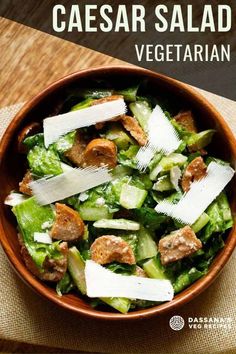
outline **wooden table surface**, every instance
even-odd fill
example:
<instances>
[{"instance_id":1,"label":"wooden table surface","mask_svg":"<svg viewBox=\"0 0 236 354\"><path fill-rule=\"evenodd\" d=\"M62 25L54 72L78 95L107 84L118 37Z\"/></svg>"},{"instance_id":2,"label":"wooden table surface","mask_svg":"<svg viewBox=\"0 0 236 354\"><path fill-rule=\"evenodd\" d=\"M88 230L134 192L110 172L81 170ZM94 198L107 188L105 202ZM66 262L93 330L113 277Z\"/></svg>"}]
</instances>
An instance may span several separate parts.
<instances>
[{"instance_id":1,"label":"wooden table surface","mask_svg":"<svg viewBox=\"0 0 236 354\"><path fill-rule=\"evenodd\" d=\"M122 61L85 48L19 24L0 17L0 46L1 50L0 63L0 108L28 100L49 84L61 77L76 71L94 66L125 64ZM38 346L34 346L26 344L6 341L0 339L0 352L11 353L51 353L66 352L65 350L55 349Z\"/></svg>"},{"instance_id":2,"label":"wooden table surface","mask_svg":"<svg viewBox=\"0 0 236 354\"><path fill-rule=\"evenodd\" d=\"M30 28L0 17L0 46L1 50L0 69L0 108L13 104L26 101L36 94L47 85L61 77L73 72L95 66L125 64L120 60L116 59L86 48Z\"/></svg>"}]
</instances>

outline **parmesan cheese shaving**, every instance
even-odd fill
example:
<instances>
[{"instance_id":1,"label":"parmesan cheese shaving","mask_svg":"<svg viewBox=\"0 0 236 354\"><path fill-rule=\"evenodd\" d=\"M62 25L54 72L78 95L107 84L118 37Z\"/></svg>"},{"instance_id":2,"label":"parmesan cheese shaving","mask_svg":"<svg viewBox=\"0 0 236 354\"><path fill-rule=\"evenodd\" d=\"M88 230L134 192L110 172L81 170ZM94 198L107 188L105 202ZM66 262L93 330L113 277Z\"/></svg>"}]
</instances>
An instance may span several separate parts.
<instances>
[{"instance_id":1,"label":"parmesan cheese shaving","mask_svg":"<svg viewBox=\"0 0 236 354\"><path fill-rule=\"evenodd\" d=\"M74 168L57 176L49 178L44 178L31 182L30 186L39 204L46 205L52 203L56 201L62 200L73 195L84 192L92 188L112 180L112 176L109 174L109 170L105 167L95 168L97 167L88 167L84 169L78 168Z\"/></svg>"},{"instance_id":2,"label":"parmesan cheese shaving","mask_svg":"<svg viewBox=\"0 0 236 354\"><path fill-rule=\"evenodd\" d=\"M46 148L51 144L57 140L61 136L67 133L76 129L93 125L99 122L102 122L110 120L115 117L126 113L126 105L123 99L119 99L112 101L103 103L79 110L73 111L63 114L51 117L44 119L43 123L44 133L44 141Z\"/></svg>"},{"instance_id":3,"label":"parmesan cheese shaving","mask_svg":"<svg viewBox=\"0 0 236 354\"><path fill-rule=\"evenodd\" d=\"M147 169L146 168L153 158L155 154L156 150L148 143L146 145L140 148L136 156L137 162L137 168L142 171L143 170Z\"/></svg>"},{"instance_id":4,"label":"parmesan cheese shaving","mask_svg":"<svg viewBox=\"0 0 236 354\"><path fill-rule=\"evenodd\" d=\"M5 205L11 206L13 207L23 202L27 199L29 198L29 197L19 193L11 192L6 198L4 202Z\"/></svg>"},{"instance_id":5,"label":"parmesan cheese shaving","mask_svg":"<svg viewBox=\"0 0 236 354\"><path fill-rule=\"evenodd\" d=\"M177 220L186 224L192 225L220 193L229 182L232 178L235 172L231 167L219 164L215 162L211 162L208 167L206 176L200 180L192 183L188 192L184 194L184 195L177 204L174 204L165 200L159 203L155 208L156 212L165 214Z\"/></svg>"},{"instance_id":6,"label":"parmesan cheese shaving","mask_svg":"<svg viewBox=\"0 0 236 354\"><path fill-rule=\"evenodd\" d=\"M181 171L179 167L177 166L175 166L171 168L170 173L170 180L172 184L176 190L177 191L181 190L180 189L179 185L179 181L181 177Z\"/></svg>"},{"instance_id":7,"label":"parmesan cheese shaving","mask_svg":"<svg viewBox=\"0 0 236 354\"><path fill-rule=\"evenodd\" d=\"M85 275L87 294L90 298L97 297L122 297L132 299L137 299L155 301L169 301L173 299L174 291L170 281L161 279L153 279L135 276L126 276L114 273L91 260L87 260L85 267Z\"/></svg>"},{"instance_id":8,"label":"parmesan cheese shaving","mask_svg":"<svg viewBox=\"0 0 236 354\"><path fill-rule=\"evenodd\" d=\"M49 234L47 233L34 232L34 241L36 242L48 244L52 244L52 240Z\"/></svg>"},{"instance_id":9,"label":"parmesan cheese shaving","mask_svg":"<svg viewBox=\"0 0 236 354\"><path fill-rule=\"evenodd\" d=\"M52 227L53 223L52 221L47 221L45 222L41 225L41 228L44 230L50 229Z\"/></svg>"},{"instance_id":10,"label":"parmesan cheese shaving","mask_svg":"<svg viewBox=\"0 0 236 354\"><path fill-rule=\"evenodd\" d=\"M145 170L148 165L157 151L161 152L167 155L176 150L180 146L181 141L178 137L177 133L163 111L160 106L156 105L152 112L148 121L148 142L145 146L140 148L136 157L137 159L137 167L141 170Z\"/></svg>"}]
</instances>

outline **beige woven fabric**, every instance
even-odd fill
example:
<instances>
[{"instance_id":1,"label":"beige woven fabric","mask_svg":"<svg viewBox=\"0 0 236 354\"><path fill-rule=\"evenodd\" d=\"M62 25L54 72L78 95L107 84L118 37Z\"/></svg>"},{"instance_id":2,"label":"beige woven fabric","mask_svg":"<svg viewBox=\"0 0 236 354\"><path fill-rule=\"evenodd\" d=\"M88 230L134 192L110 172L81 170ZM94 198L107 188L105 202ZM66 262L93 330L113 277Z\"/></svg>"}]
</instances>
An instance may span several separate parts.
<instances>
[{"instance_id":1,"label":"beige woven fabric","mask_svg":"<svg viewBox=\"0 0 236 354\"><path fill-rule=\"evenodd\" d=\"M183 354L204 353L236 353L236 305L235 301L236 295L236 254L235 252L221 274L211 287L189 304L182 308L177 313L173 313L157 318L127 323L115 323L82 318L59 308L38 296L21 281L11 268L3 251L0 248L0 301L1 305L0 318L0 338L42 345L51 346L90 352L111 353L158 353ZM177 314L182 316L187 323L188 317L228 317L232 318L231 329L190 329L187 325L180 331L176 332L170 329L169 324L170 317ZM217 96L207 92L201 91L216 107L224 117L236 135L236 102ZM0 136L20 106L20 105L9 107L0 111Z\"/></svg>"}]
</instances>

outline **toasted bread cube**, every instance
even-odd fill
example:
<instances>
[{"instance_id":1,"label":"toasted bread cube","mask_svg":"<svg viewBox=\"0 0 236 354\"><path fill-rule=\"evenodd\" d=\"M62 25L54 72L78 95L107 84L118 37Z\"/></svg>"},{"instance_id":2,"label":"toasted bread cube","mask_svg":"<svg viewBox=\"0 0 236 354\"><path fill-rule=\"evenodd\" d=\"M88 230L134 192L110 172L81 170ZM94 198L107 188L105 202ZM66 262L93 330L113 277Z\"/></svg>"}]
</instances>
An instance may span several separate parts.
<instances>
[{"instance_id":1,"label":"toasted bread cube","mask_svg":"<svg viewBox=\"0 0 236 354\"><path fill-rule=\"evenodd\" d=\"M139 124L137 120L133 117L126 115L125 115L121 117L121 122L124 127L139 144L140 145L142 146L146 144L147 142L147 137L145 133Z\"/></svg>"},{"instance_id":2,"label":"toasted bread cube","mask_svg":"<svg viewBox=\"0 0 236 354\"><path fill-rule=\"evenodd\" d=\"M106 235L99 237L95 240L91 246L91 259L97 263L102 264L107 264L116 261L120 263L135 264L135 257L132 249L129 244L120 237L112 235Z\"/></svg>"},{"instance_id":3,"label":"toasted bread cube","mask_svg":"<svg viewBox=\"0 0 236 354\"><path fill-rule=\"evenodd\" d=\"M23 179L19 184L19 191L24 194L31 196L32 196L32 191L29 185L29 183L33 181L33 179L30 171L28 170L24 176Z\"/></svg>"},{"instance_id":4,"label":"toasted bread cube","mask_svg":"<svg viewBox=\"0 0 236 354\"><path fill-rule=\"evenodd\" d=\"M190 163L186 168L186 169L184 172L181 182L182 189L186 192L189 190L192 182L197 181L201 179L205 176L206 176L207 167L202 158L203 157L198 157L193 160Z\"/></svg>"},{"instance_id":5,"label":"toasted bread cube","mask_svg":"<svg viewBox=\"0 0 236 354\"><path fill-rule=\"evenodd\" d=\"M76 211L64 204L56 203L56 219L51 230L50 234L53 239L61 240L66 241L73 241L77 240L83 236L84 232L84 223L78 212Z\"/></svg>"},{"instance_id":6,"label":"toasted bread cube","mask_svg":"<svg viewBox=\"0 0 236 354\"><path fill-rule=\"evenodd\" d=\"M185 111L180 113L174 117L175 121L181 125L184 128L188 131L191 132L196 133L197 131L197 130L193 116L191 111Z\"/></svg>"},{"instance_id":7,"label":"toasted bread cube","mask_svg":"<svg viewBox=\"0 0 236 354\"><path fill-rule=\"evenodd\" d=\"M117 149L115 143L107 139L101 138L97 138L92 140L91 140L87 146L84 152L84 160L83 167L90 166L98 166L96 167L104 166L108 166L109 168L113 168L116 166L117 162Z\"/></svg>"},{"instance_id":8,"label":"toasted bread cube","mask_svg":"<svg viewBox=\"0 0 236 354\"><path fill-rule=\"evenodd\" d=\"M34 275L41 280L46 281L57 282L62 279L66 272L67 268L67 262L68 246L66 242L63 242L58 245L58 249L61 253L61 257L57 259L50 259L46 257L44 262L42 271L39 270L28 251L23 241L21 234L18 234L18 238L20 246L21 255L26 266L30 271Z\"/></svg>"},{"instance_id":9,"label":"toasted bread cube","mask_svg":"<svg viewBox=\"0 0 236 354\"><path fill-rule=\"evenodd\" d=\"M75 140L72 147L67 151L65 152L65 156L78 167L82 166L84 161L83 159L83 155L88 142L87 141L83 134L78 130L77 130L75 138Z\"/></svg>"},{"instance_id":10,"label":"toasted bread cube","mask_svg":"<svg viewBox=\"0 0 236 354\"><path fill-rule=\"evenodd\" d=\"M182 228L162 238L159 242L158 246L161 257L161 262L164 266L170 263L181 259L187 257L195 252L201 248L202 248L202 244L200 240L196 236L194 232L189 225Z\"/></svg>"}]
</instances>

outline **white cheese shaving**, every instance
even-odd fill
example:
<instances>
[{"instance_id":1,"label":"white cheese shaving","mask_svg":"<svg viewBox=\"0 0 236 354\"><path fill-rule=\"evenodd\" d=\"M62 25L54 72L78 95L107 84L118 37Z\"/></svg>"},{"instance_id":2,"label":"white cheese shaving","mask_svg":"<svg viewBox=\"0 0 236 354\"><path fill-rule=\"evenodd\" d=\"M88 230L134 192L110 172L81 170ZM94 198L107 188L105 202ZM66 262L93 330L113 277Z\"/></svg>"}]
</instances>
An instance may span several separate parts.
<instances>
[{"instance_id":1,"label":"white cheese shaving","mask_svg":"<svg viewBox=\"0 0 236 354\"><path fill-rule=\"evenodd\" d=\"M39 243L52 244L52 240L49 234L48 233L34 232L34 241Z\"/></svg>"},{"instance_id":2,"label":"white cheese shaving","mask_svg":"<svg viewBox=\"0 0 236 354\"><path fill-rule=\"evenodd\" d=\"M92 188L112 180L112 176L109 174L109 170L105 167L88 167L84 169L78 168L74 168L57 176L49 178L44 178L33 181L29 184L38 202L42 205L46 205L66 198L79 193L84 192Z\"/></svg>"},{"instance_id":3,"label":"white cheese shaving","mask_svg":"<svg viewBox=\"0 0 236 354\"><path fill-rule=\"evenodd\" d=\"M147 144L139 149L137 155L136 154L137 164L137 168L142 171L143 169L144 171L153 158L155 154L156 150L148 143Z\"/></svg>"},{"instance_id":4,"label":"white cheese shaving","mask_svg":"<svg viewBox=\"0 0 236 354\"><path fill-rule=\"evenodd\" d=\"M61 167L63 172L65 172L69 171L73 169L74 168L69 165L65 163L61 162Z\"/></svg>"},{"instance_id":5,"label":"white cheese shaving","mask_svg":"<svg viewBox=\"0 0 236 354\"><path fill-rule=\"evenodd\" d=\"M148 142L145 146L140 148L136 157L138 162L137 165L138 169L145 170L146 168L157 151L161 152L167 155L176 150L180 146L181 141L178 137L177 133L163 111L160 106L156 105L152 112L148 121Z\"/></svg>"},{"instance_id":6,"label":"white cheese shaving","mask_svg":"<svg viewBox=\"0 0 236 354\"><path fill-rule=\"evenodd\" d=\"M52 221L47 221L45 222L41 225L41 228L44 230L50 229L52 227L53 223Z\"/></svg>"},{"instance_id":7,"label":"white cheese shaving","mask_svg":"<svg viewBox=\"0 0 236 354\"><path fill-rule=\"evenodd\" d=\"M95 203L97 206L101 206L105 205L105 199L103 197L99 197L96 201Z\"/></svg>"},{"instance_id":8,"label":"white cheese shaving","mask_svg":"<svg viewBox=\"0 0 236 354\"><path fill-rule=\"evenodd\" d=\"M11 192L6 198L4 202L5 205L11 206L13 207L23 202L29 198L29 197L19 193Z\"/></svg>"},{"instance_id":9,"label":"white cheese shaving","mask_svg":"<svg viewBox=\"0 0 236 354\"><path fill-rule=\"evenodd\" d=\"M54 142L61 136L67 133L76 129L93 125L97 123L110 120L115 117L126 113L126 105L123 99L118 99L113 101L103 103L79 110L73 111L63 114L51 117L46 118L43 122L44 134L44 142L46 147L47 147Z\"/></svg>"},{"instance_id":10,"label":"white cheese shaving","mask_svg":"<svg viewBox=\"0 0 236 354\"><path fill-rule=\"evenodd\" d=\"M148 124L148 136L149 144L154 147L157 151L161 151L165 154L169 154L174 151L178 148L181 142L173 126L168 119L163 111L160 106L156 105L149 119Z\"/></svg>"},{"instance_id":11,"label":"white cheese shaving","mask_svg":"<svg viewBox=\"0 0 236 354\"><path fill-rule=\"evenodd\" d=\"M138 299L154 301L169 301L173 299L174 291L170 281L161 279L153 279L135 276L126 276L115 273L88 259L85 266L85 275L87 294L90 298L97 297L122 297L132 299Z\"/></svg>"},{"instance_id":12,"label":"white cheese shaving","mask_svg":"<svg viewBox=\"0 0 236 354\"><path fill-rule=\"evenodd\" d=\"M223 165L213 162L211 162L208 167L206 176L200 180L192 183L188 192L183 195L183 196L177 204L174 204L165 200L160 202L155 208L156 212L165 214L176 219L177 220L186 224L192 225L220 193L222 191L232 178L235 172L230 166Z\"/></svg>"},{"instance_id":13,"label":"white cheese shaving","mask_svg":"<svg viewBox=\"0 0 236 354\"><path fill-rule=\"evenodd\" d=\"M78 198L79 200L79 201L83 202L87 200L89 198L89 194L85 192L81 193L80 193Z\"/></svg>"},{"instance_id":14,"label":"white cheese shaving","mask_svg":"<svg viewBox=\"0 0 236 354\"><path fill-rule=\"evenodd\" d=\"M179 181L181 176L181 171L179 167L177 166L175 166L171 168L170 173L170 180L172 184L176 190L177 191L181 190L180 189L179 185Z\"/></svg>"}]
</instances>

